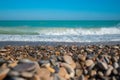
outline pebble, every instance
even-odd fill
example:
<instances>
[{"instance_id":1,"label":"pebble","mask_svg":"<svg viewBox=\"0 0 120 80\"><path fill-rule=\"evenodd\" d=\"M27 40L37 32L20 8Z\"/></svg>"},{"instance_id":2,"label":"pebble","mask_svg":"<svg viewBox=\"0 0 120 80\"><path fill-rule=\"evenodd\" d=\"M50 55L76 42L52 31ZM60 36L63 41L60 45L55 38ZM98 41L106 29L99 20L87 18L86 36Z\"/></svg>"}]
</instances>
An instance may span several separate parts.
<instances>
[{"instance_id":1,"label":"pebble","mask_svg":"<svg viewBox=\"0 0 120 80\"><path fill-rule=\"evenodd\" d=\"M9 68L7 66L7 63L5 63L1 65L0 67L1 71L3 69Z\"/></svg>"},{"instance_id":2,"label":"pebble","mask_svg":"<svg viewBox=\"0 0 120 80\"><path fill-rule=\"evenodd\" d=\"M101 78L105 75L100 71L98 71L99 78L100 76Z\"/></svg>"},{"instance_id":3,"label":"pebble","mask_svg":"<svg viewBox=\"0 0 120 80\"><path fill-rule=\"evenodd\" d=\"M58 61L63 61L63 57L61 56L57 56Z\"/></svg>"},{"instance_id":4,"label":"pebble","mask_svg":"<svg viewBox=\"0 0 120 80\"><path fill-rule=\"evenodd\" d=\"M56 74L57 73L59 72L59 67L57 66L52 67L54 68Z\"/></svg>"},{"instance_id":5,"label":"pebble","mask_svg":"<svg viewBox=\"0 0 120 80\"><path fill-rule=\"evenodd\" d=\"M55 55L59 56L60 54L61 53L57 51L56 50Z\"/></svg>"},{"instance_id":6,"label":"pebble","mask_svg":"<svg viewBox=\"0 0 120 80\"><path fill-rule=\"evenodd\" d=\"M93 69L95 67L95 63L90 66L88 68L89 71Z\"/></svg>"},{"instance_id":7,"label":"pebble","mask_svg":"<svg viewBox=\"0 0 120 80\"><path fill-rule=\"evenodd\" d=\"M34 62L36 67L34 68L37 70L35 70L38 75L40 71L40 67L38 63L38 62Z\"/></svg>"},{"instance_id":8,"label":"pebble","mask_svg":"<svg viewBox=\"0 0 120 80\"><path fill-rule=\"evenodd\" d=\"M54 74L54 76L53 80L66 80L66 79L62 77L57 74Z\"/></svg>"},{"instance_id":9,"label":"pebble","mask_svg":"<svg viewBox=\"0 0 120 80\"><path fill-rule=\"evenodd\" d=\"M112 78L112 80L117 80L114 75Z\"/></svg>"},{"instance_id":10,"label":"pebble","mask_svg":"<svg viewBox=\"0 0 120 80\"><path fill-rule=\"evenodd\" d=\"M113 74L116 75L118 74L118 71L115 69L113 69Z\"/></svg>"},{"instance_id":11,"label":"pebble","mask_svg":"<svg viewBox=\"0 0 120 80\"><path fill-rule=\"evenodd\" d=\"M0 49L0 52L6 52L8 50L4 49Z\"/></svg>"},{"instance_id":12,"label":"pebble","mask_svg":"<svg viewBox=\"0 0 120 80\"><path fill-rule=\"evenodd\" d=\"M76 63L74 62L71 64L70 65L74 70L76 67Z\"/></svg>"},{"instance_id":13,"label":"pebble","mask_svg":"<svg viewBox=\"0 0 120 80\"><path fill-rule=\"evenodd\" d=\"M118 67L117 70L120 74L120 67Z\"/></svg>"},{"instance_id":14,"label":"pebble","mask_svg":"<svg viewBox=\"0 0 120 80\"><path fill-rule=\"evenodd\" d=\"M12 69L19 72L27 71L31 71L34 70L36 66L35 63L21 63L19 64Z\"/></svg>"},{"instance_id":15,"label":"pebble","mask_svg":"<svg viewBox=\"0 0 120 80\"><path fill-rule=\"evenodd\" d=\"M13 67L17 66L18 61L17 63L17 61L9 64L8 63L8 67L14 68Z\"/></svg>"},{"instance_id":16,"label":"pebble","mask_svg":"<svg viewBox=\"0 0 120 80\"><path fill-rule=\"evenodd\" d=\"M93 49L86 48L86 51L91 52L93 52Z\"/></svg>"},{"instance_id":17,"label":"pebble","mask_svg":"<svg viewBox=\"0 0 120 80\"><path fill-rule=\"evenodd\" d=\"M75 45L71 46L72 51L73 50L77 50L77 46L73 46Z\"/></svg>"},{"instance_id":18,"label":"pebble","mask_svg":"<svg viewBox=\"0 0 120 80\"><path fill-rule=\"evenodd\" d=\"M50 63L54 66L56 65L56 61L54 59L50 59Z\"/></svg>"},{"instance_id":19,"label":"pebble","mask_svg":"<svg viewBox=\"0 0 120 80\"><path fill-rule=\"evenodd\" d=\"M78 68L82 68L80 64L77 62L76 61L76 66L77 70Z\"/></svg>"},{"instance_id":20,"label":"pebble","mask_svg":"<svg viewBox=\"0 0 120 80\"><path fill-rule=\"evenodd\" d=\"M107 64L109 64L110 61L109 60L107 56L104 57L104 58Z\"/></svg>"},{"instance_id":21,"label":"pebble","mask_svg":"<svg viewBox=\"0 0 120 80\"><path fill-rule=\"evenodd\" d=\"M9 78L8 80L10 79L10 80L28 80L23 78L23 77L12 77L11 79ZM7 79L6 80L7 80Z\"/></svg>"},{"instance_id":22,"label":"pebble","mask_svg":"<svg viewBox=\"0 0 120 80\"><path fill-rule=\"evenodd\" d=\"M2 80L6 77L8 72L9 72L10 69L8 68L9 69L0 70L0 80Z\"/></svg>"},{"instance_id":23,"label":"pebble","mask_svg":"<svg viewBox=\"0 0 120 80\"><path fill-rule=\"evenodd\" d=\"M57 61L57 56L55 55L50 55L49 61L52 60Z\"/></svg>"},{"instance_id":24,"label":"pebble","mask_svg":"<svg viewBox=\"0 0 120 80\"><path fill-rule=\"evenodd\" d=\"M85 80L85 79L84 75L81 75L78 80Z\"/></svg>"},{"instance_id":25,"label":"pebble","mask_svg":"<svg viewBox=\"0 0 120 80\"><path fill-rule=\"evenodd\" d=\"M114 55L112 58L113 63L114 62L118 62L118 60Z\"/></svg>"},{"instance_id":26,"label":"pebble","mask_svg":"<svg viewBox=\"0 0 120 80\"><path fill-rule=\"evenodd\" d=\"M0 66L5 63L6 63L6 61L2 59L0 59Z\"/></svg>"},{"instance_id":27,"label":"pebble","mask_svg":"<svg viewBox=\"0 0 120 80\"><path fill-rule=\"evenodd\" d=\"M49 60L40 60L37 62L41 65L49 63Z\"/></svg>"},{"instance_id":28,"label":"pebble","mask_svg":"<svg viewBox=\"0 0 120 80\"><path fill-rule=\"evenodd\" d=\"M96 75L97 74L96 70L92 70L91 72L90 70L90 76L92 76L92 77Z\"/></svg>"},{"instance_id":29,"label":"pebble","mask_svg":"<svg viewBox=\"0 0 120 80\"><path fill-rule=\"evenodd\" d=\"M7 74L10 76L15 76L13 77L17 76L20 76L20 73L16 71L11 71Z\"/></svg>"},{"instance_id":30,"label":"pebble","mask_svg":"<svg viewBox=\"0 0 120 80\"><path fill-rule=\"evenodd\" d=\"M33 77L33 73L27 72L21 72L20 75L25 78L32 78Z\"/></svg>"},{"instance_id":31,"label":"pebble","mask_svg":"<svg viewBox=\"0 0 120 80\"><path fill-rule=\"evenodd\" d=\"M50 74L49 70L45 69L46 68L41 68L39 74L38 74L41 80L49 80L50 78Z\"/></svg>"},{"instance_id":32,"label":"pebble","mask_svg":"<svg viewBox=\"0 0 120 80\"><path fill-rule=\"evenodd\" d=\"M71 56L66 55L64 56L63 57L64 61L69 64L75 63L74 62Z\"/></svg>"},{"instance_id":33,"label":"pebble","mask_svg":"<svg viewBox=\"0 0 120 80\"><path fill-rule=\"evenodd\" d=\"M115 63L114 61L113 66L116 70L119 66L120 65L116 62Z\"/></svg>"},{"instance_id":34,"label":"pebble","mask_svg":"<svg viewBox=\"0 0 120 80\"><path fill-rule=\"evenodd\" d=\"M68 64L66 63L61 63L62 66L66 68L67 72L68 72L70 77L74 77L75 73L74 69Z\"/></svg>"},{"instance_id":35,"label":"pebble","mask_svg":"<svg viewBox=\"0 0 120 80\"><path fill-rule=\"evenodd\" d=\"M64 67L61 67L58 74L60 75L58 76L64 77L62 78L69 79L70 78L68 73Z\"/></svg>"},{"instance_id":36,"label":"pebble","mask_svg":"<svg viewBox=\"0 0 120 80\"><path fill-rule=\"evenodd\" d=\"M20 58L19 63L31 63L31 60L27 59L21 59Z\"/></svg>"},{"instance_id":37,"label":"pebble","mask_svg":"<svg viewBox=\"0 0 120 80\"><path fill-rule=\"evenodd\" d=\"M111 66L110 65L108 69L105 74L107 76L108 76L112 73L113 67Z\"/></svg>"},{"instance_id":38,"label":"pebble","mask_svg":"<svg viewBox=\"0 0 120 80\"><path fill-rule=\"evenodd\" d=\"M110 80L110 77L108 77L104 76L103 78L102 76L102 80Z\"/></svg>"},{"instance_id":39,"label":"pebble","mask_svg":"<svg viewBox=\"0 0 120 80\"><path fill-rule=\"evenodd\" d=\"M98 62L98 64L99 68L103 70L107 70L108 69L108 65L104 62Z\"/></svg>"},{"instance_id":40,"label":"pebble","mask_svg":"<svg viewBox=\"0 0 120 80\"><path fill-rule=\"evenodd\" d=\"M75 75L78 77L82 75L83 71L82 69L76 69L75 71Z\"/></svg>"},{"instance_id":41,"label":"pebble","mask_svg":"<svg viewBox=\"0 0 120 80\"><path fill-rule=\"evenodd\" d=\"M41 80L39 76L40 75L34 75L32 80Z\"/></svg>"},{"instance_id":42,"label":"pebble","mask_svg":"<svg viewBox=\"0 0 120 80\"><path fill-rule=\"evenodd\" d=\"M53 67L47 66L46 67L51 73L55 73L55 69L51 68Z\"/></svg>"},{"instance_id":43,"label":"pebble","mask_svg":"<svg viewBox=\"0 0 120 80\"><path fill-rule=\"evenodd\" d=\"M95 54L94 53L90 53L88 54L87 55L87 59L91 59L94 58Z\"/></svg>"},{"instance_id":44,"label":"pebble","mask_svg":"<svg viewBox=\"0 0 120 80\"><path fill-rule=\"evenodd\" d=\"M81 61L85 61L86 60L86 56L84 55L79 54L78 57Z\"/></svg>"},{"instance_id":45,"label":"pebble","mask_svg":"<svg viewBox=\"0 0 120 80\"><path fill-rule=\"evenodd\" d=\"M112 46L114 47L112 48L119 49L119 46Z\"/></svg>"},{"instance_id":46,"label":"pebble","mask_svg":"<svg viewBox=\"0 0 120 80\"><path fill-rule=\"evenodd\" d=\"M84 74L87 75L88 74L88 70L84 69Z\"/></svg>"},{"instance_id":47,"label":"pebble","mask_svg":"<svg viewBox=\"0 0 120 80\"><path fill-rule=\"evenodd\" d=\"M91 60L86 60L85 63L86 66L88 67L94 64L95 63Z\"/></svg>"}]
</instances>

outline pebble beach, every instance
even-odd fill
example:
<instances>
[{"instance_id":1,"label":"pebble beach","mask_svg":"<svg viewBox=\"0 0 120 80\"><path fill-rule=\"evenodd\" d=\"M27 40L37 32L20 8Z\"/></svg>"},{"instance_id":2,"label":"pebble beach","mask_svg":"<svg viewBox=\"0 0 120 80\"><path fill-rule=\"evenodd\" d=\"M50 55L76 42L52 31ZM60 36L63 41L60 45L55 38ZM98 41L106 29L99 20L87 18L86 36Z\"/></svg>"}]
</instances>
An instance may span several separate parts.
<instances>
[{"instance_id":1,"label":"pebble beach","mask_svg":"<svg viewBox=\"0 0 120 80\"><path fill-rule=\"evenodd\" d=\"M99 43L60 43L55 42L51 43L49 41L49 45L46 41L47 44L43 43L35 43L29 42L25 43L25 42L21 44L20 42L12 42L14 43L8 42L0 42L1 43L0 48L0 80L120 80L120 44L119 42Z\"/></svg>"},{"instance_id":2,"label":"pebble beach","mask_svg":"<svg viewBox=\"0 0 120 80\"><path fill-rule=\"evenodd\" d=\"M0 0L0 80L120 80L120 0L93 0L95 1L87 0Z\"/></svg>"}]
</instances>

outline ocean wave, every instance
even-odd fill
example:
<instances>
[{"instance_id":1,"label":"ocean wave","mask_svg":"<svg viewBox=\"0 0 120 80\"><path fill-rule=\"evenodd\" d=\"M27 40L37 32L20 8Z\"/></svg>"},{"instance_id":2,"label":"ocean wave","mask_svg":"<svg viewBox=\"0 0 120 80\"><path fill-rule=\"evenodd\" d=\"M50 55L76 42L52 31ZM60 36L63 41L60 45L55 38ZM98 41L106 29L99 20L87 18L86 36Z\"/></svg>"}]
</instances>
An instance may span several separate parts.
<instances>
[{"instance_id":1,"label":"ocean wave","mask_svg":"<svg viewBox=\"0 0 120 80\"><path fill-rule=\"evenodd\" d=\"M30 29L26 28L17 28L3 29L3 33L5 29L7 31L8 31L7 33L9 34L0 34L0 41L44 41L65 42L94 42L111 41L120 41L120 27L111 27L107 28L103 27L105 28L28 28ZM0 29L1 31L1 27Z\"/></svg>"},{"instance_id":2,"label":"ocean wave","mask_svg":"<svg viewBox=\"0 0 120 80\"><path fill-rule=\"evenodd\" d=\"M120 28L118 27L114 27L116 28L61 28L63 29L59 28L48 29L38 30L35 32L40 34L38 35L99 35L112 34L120 34Z\"/></svg>"},{"instance_id":3,"label":"ocean wave","mask_svg":"<svg viewBox=\"0 0 120 80\"><path fill-rule=\"evenodd\" d=\"M99 35L114 34L120 34L120 27L108 27L94 28L66 28L62 27L58 28L53 28L39 27L0 27L0 34L7 34L18 35L16 34L23 35Z\"/></svg>"}]
</instances>

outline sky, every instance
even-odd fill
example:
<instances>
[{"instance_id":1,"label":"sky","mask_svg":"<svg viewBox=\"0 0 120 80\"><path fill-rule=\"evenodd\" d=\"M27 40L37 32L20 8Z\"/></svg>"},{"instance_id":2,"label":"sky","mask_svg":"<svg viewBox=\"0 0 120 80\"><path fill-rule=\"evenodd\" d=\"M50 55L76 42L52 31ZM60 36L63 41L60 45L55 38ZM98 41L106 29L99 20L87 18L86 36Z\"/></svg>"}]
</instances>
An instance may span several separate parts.
<instances>
[{"instance_id":1,"label":"sky","mask_svg":"<svg viewBox=\"0 0 120 80\"><path fill-rule=\"evenodd\" d=\"M120 0L0 0L0 20L120 20Z\"/></svg>"}]
</instances>

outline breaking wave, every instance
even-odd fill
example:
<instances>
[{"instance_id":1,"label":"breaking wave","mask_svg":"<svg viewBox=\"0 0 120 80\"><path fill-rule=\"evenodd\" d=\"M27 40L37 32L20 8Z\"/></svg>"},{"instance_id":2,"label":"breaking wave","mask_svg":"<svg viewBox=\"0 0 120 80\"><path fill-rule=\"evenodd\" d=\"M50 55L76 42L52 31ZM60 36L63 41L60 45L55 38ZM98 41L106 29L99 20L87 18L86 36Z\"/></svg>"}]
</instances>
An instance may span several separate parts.
<instances>
[{"instance_id":1,"label":"breaking wave","mask_svg":"<svg viewBox=\"0 0 120 80\"><path fill-rule=\"evenodd\" d=\"M66 42L93 42L110 41L120 41L120 27L113 27L105 28L107 27L101 28L37 28L39 27L35 28L27 28L29 27L23 28L24 27L20 28L1 28L0 26L0 41L49 41Z\"/></svg>"},{"instance_id":2,"label":"breaking wave","mask_svg":"<svg viewBox=\"0 0 120 80\"><path fill-rule=\"evenodd\" d=\"M0 27L0 34L7 34L11 35L9 34L16 35L103 35L110 34L108 35L113 34L120 34L120 27L110 27L106 28L108 27L96 28L63 28L65 27L61 28L63 27L59 28L48 28L44 27L46 28L42 27L44 28L38 27Z\"/></svg>"},{"instance_id":3,"label":"breaking wave","mask_svg":"<svg viewBox=\"0 0 120 80\"><path fill-rule=\"evenodd\" d=\"M120 34L120 28L88 28L90 29L84 28L67 28L69 29L65 28L61 29L62 28L56 28L52 29L47 29L39 30L35 33L39 33L39 35L100 35L113 34Z\"/></svg>"}]
</instances>

